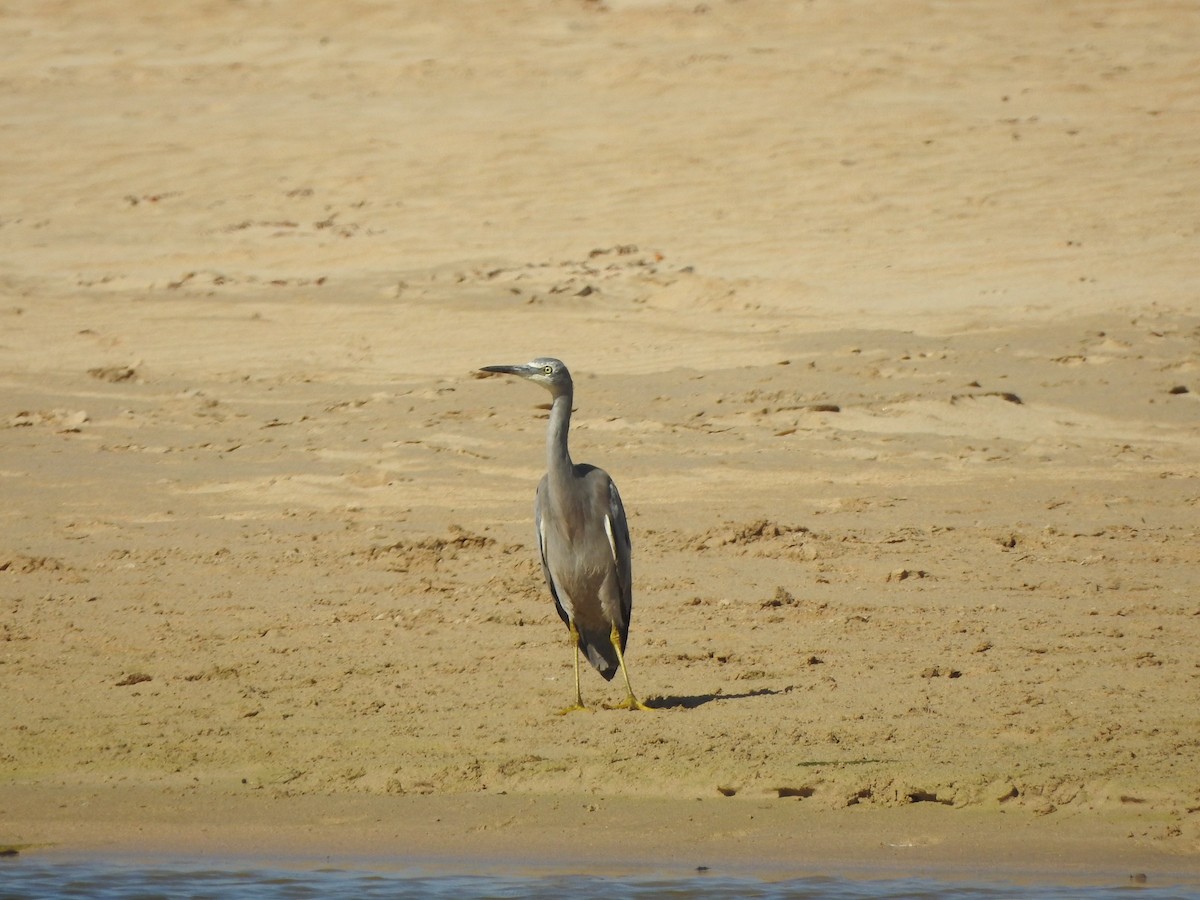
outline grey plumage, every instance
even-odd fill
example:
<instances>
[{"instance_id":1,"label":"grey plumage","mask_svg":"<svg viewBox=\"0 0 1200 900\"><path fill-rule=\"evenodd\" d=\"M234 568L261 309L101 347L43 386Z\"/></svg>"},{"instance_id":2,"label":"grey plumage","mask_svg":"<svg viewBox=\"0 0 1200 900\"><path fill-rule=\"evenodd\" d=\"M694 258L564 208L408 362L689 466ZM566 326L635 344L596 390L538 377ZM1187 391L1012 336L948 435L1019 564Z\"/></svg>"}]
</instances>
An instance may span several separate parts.
<instances>
[{"instance_id":1,"label":"grey plumage","mask_svg":"<svg viewBox=\"0 0 1200 900\"><path fill-rule=\"evenodd\" d=\"M554 358L538 358L526 364L486 366L482 371L516 375L539 384L551 392L552 400L546 440L547 470L537 489L534 508L536 532L543 573L561 618L568 627L574 645L607 681L621 670L628 693L626 708L647 709L633 694L623 657L632 613L632 551L625 511L615 483L601 468L572 462L567 444L573 397L573 383L566 365ZM579 683L578 657L575 653L576 705L563 712L583 707Z\"/></svg>"}]
</instances>

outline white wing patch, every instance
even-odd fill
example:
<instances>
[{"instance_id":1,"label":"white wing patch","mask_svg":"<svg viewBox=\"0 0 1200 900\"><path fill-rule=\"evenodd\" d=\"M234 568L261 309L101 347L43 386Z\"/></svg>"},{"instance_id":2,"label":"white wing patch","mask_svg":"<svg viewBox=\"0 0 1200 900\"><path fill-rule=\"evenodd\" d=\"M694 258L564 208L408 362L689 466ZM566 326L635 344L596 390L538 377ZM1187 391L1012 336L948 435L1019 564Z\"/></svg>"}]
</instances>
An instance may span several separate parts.
<instances>
[{"instance_id":1,"label":"white wing patch","mask_svg":"<svg viewBox=\"0 0 1200 900\"><path fill-rule=\"evenodd\" d=\"M611 516L606 514L604 518L604 523L605 529L610 546L614 562L618 560L616 543L613 530Z\"/></svg>"}]
</instances>

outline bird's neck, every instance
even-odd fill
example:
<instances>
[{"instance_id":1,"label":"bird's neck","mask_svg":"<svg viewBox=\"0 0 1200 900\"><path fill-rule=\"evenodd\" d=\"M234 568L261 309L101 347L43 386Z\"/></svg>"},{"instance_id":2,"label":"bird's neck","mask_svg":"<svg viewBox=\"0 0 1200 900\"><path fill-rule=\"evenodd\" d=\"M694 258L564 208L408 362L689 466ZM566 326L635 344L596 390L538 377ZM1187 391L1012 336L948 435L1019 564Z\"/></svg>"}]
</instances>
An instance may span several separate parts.
<instances>
[{"instance_id":1,"label":"bird's neck","mask_svg":"<svg viewBox=\"0 0 1200 900\"><path fill-rule=\"evenodd\" d=\"M573 398L571 392L566 392L555 397L552 403L547 432L547 469L552 479L566 478L573 473L573 466L568 447L568 432Z\"/></svg>"}]
</instances>

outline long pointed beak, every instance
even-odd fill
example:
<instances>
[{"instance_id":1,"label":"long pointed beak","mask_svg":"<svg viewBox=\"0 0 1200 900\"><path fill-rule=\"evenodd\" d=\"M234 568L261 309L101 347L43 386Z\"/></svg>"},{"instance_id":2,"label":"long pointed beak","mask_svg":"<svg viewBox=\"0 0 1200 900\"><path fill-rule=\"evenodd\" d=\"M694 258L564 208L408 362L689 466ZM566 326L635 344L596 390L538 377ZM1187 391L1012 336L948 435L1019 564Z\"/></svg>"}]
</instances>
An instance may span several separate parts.
<instances>
[{"instance_id":1,"label":"long pointed beak","mask_svg":"<svg viewBox=\"0 0 1200 900\"><path fill-rule=\"evenodd\" d=\"M480 367L480 371L504 374L516 375L522 377L527 377L535 371L534 367L526 364L522 365L493 365Z\"/></svg>"}]
</instances>

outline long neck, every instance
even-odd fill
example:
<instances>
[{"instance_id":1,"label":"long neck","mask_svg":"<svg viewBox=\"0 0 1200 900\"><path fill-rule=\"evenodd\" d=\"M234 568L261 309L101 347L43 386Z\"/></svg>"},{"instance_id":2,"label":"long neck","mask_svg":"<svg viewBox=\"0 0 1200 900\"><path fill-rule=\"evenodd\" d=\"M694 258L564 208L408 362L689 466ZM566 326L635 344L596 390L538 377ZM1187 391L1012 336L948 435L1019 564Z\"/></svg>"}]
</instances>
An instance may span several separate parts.
<instances>
[{"instance_id":1,"label":"long neck","mask_svg":"<svg viewBox=\"0 0 1200 900\"><path fill-rule=\"evenodd\" d=\"M568 447L568 432L573 398L571 390L554 397L551 408L547 432L547 469L552 480L561 481L573 474L573 466Z\"/></svg>"}]
</instances>

